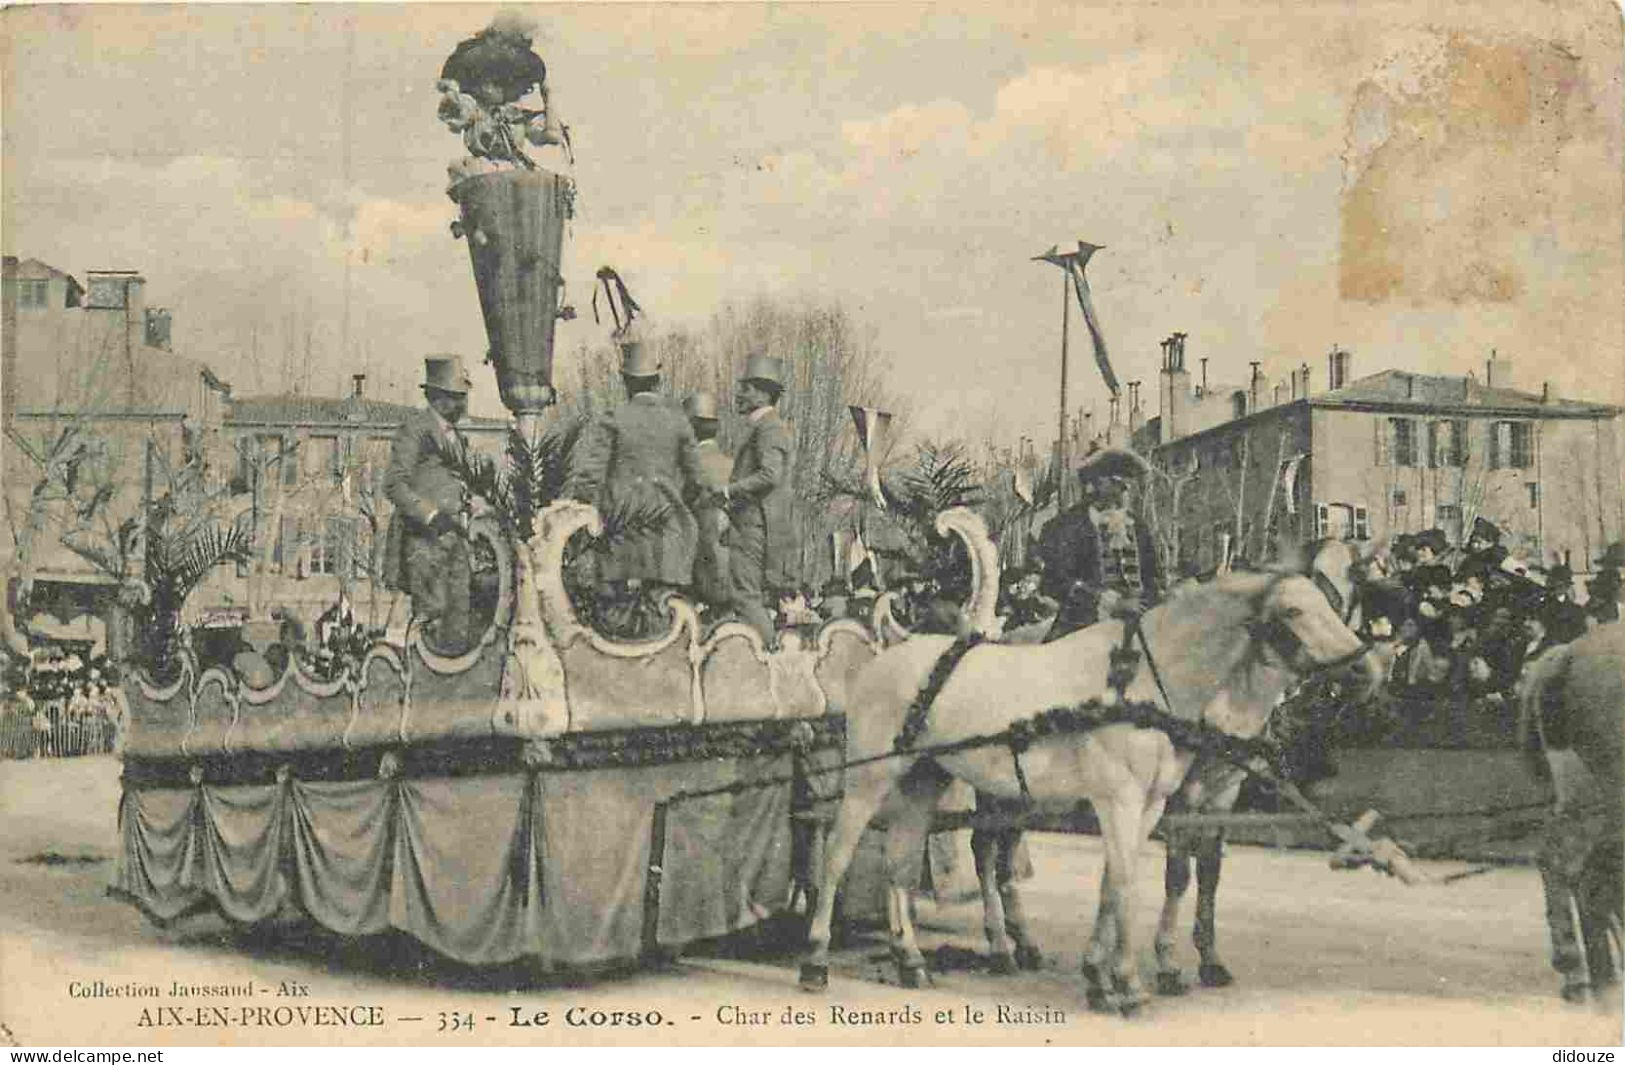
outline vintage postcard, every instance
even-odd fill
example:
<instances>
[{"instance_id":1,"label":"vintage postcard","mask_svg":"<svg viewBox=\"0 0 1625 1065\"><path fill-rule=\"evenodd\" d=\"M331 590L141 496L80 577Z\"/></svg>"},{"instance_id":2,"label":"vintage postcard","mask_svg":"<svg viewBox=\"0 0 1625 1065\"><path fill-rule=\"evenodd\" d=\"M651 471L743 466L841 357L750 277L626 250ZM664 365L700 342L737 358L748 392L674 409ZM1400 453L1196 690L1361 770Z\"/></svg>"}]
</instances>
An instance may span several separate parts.
<instances>
[{"instance_id":1,"label":"vintage postcard","mask_svg":"<svg viewBox=\"0 0 1625 1065\"><path fill-rule=\"evenodd\" d=\"M1625 48L1610 2L883 3L11 5L3 11L3 599L0 639L0 1039L28 1048L967 1045L1619 1046L1621 1035L1621 708L1625 706Z\"/></svg>"}]
</instances>

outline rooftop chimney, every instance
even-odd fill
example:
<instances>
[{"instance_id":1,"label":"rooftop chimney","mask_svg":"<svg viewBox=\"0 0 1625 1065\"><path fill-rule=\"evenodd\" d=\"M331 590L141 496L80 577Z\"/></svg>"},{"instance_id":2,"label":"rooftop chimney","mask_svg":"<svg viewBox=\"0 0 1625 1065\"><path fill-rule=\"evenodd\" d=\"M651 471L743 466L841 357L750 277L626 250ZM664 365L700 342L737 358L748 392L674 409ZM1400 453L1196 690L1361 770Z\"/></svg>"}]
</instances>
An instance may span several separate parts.
<instances>
[{"instance_id":1,"label":"rooftop chimney","mask_svg":"<svg viewBox=\"0 0 1625 1065\"><path fill-rule=\"evenodd\" d=\"M1350 358L1349 352L1334 345L1328 357L1328 389L1337 390L1345 387L1348 383L1348 377Z\"/></svg>"},{"instance_id":2,"label":"rooftop chimney","mask_svg":"<svg viewBox=\"0 0 1625 1065\"><path fill-rule=\"evenodd\" d=\"M172 321L171 314L166 308L148 307L145 311L144 341L146 346L171 351L171 329Z\"/></svg>"},{"instance_id":3,"label":"rooftop chimney","mask_svg":"<svg viewBox=\"0 0 1625 1065\"><path fill-rule=\"evenodd\" d=\"M1167 443L1189 432L1188 411L1191 398L1190 376L1185 366L1184 333L1175 333L1162 341L1163 369L1159 381L1159 443Z\"/></svg>"},{"instance_id":4,"label":"rooftop chimney","mask_svg":"<svg viewBox=\"0 0 1625 1065\"><path fill-rule=\"evenodd\" d=\"M363 373L352 374L353 388L352 397L358 399L363 398L364 390L364 384L367 375Z\"/></svg>"},{"instance_id":5,"label":"rooftop chimney","mask_svg":"<svg viewBox=\"0 0 1625 1065\"><path fill-rule=\"evenodd\" d=\"M1300 364L1300 372L1302 379L1302 398L1306 399L1310 398L1311 391L1310 374L1310 368L1306 361Z\"/></svg>"},{"instance_id":6,"label":"rooftop chimney","mask_svg":"<svg viewBox=\"0 0 1625 1065\"><path fill-rule=\"evenodd\" d=\"M1251 370L1249 382L1248 401L1249 412L1257 411L1259 404L1259 396L1258 392L1261 380L1260 361L1252 361L1249 363Z\"/></svg>"},{"instance_id":7,"label":"rooftop chimney","mask_svg":"<svg viewBox=\"0 0 1625 1065\"><path fill-rule=\"evenodd\" d=\"M1550 382L1545 380L1542 384L1541 403L1550 403L1552 399Z\"/></svg>"},{"instance_id":8,"label":"rooftop chimney","mask_svg":"<svg viewBox=\"0 0 1625 1065\"><path fill-rule=\"evenodd\" d=\"M1485 386L1495 388L1510 389L1515 387L1513 378L1512 359L1507 356L1500 356L1493 347L1489 358L1486 363L1486 373Z\"/></svg>"},{"instance_id":9,"label":"rooftop chimney","mask_svg":"<svg viewBox=\"0 0 1625 1065\"><path fill-rule=\"evenodd\" d=\"M1208 359L1204 357L1200 360L1201 366L1201 377L1199 391L1198 395L1206 395L1208 388L1208 384L1207 367Z\"/></svg>"}]
</instances>

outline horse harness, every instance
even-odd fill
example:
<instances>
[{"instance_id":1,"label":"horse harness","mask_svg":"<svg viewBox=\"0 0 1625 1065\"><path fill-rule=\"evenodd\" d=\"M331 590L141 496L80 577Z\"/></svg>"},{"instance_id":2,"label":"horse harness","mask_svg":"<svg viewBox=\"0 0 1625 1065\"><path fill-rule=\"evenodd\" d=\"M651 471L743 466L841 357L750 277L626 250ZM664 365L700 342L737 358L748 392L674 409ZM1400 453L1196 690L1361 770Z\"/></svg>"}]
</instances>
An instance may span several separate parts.
<instances>
[{"instance_id":1,"label":"horse harness","mask_svg":"<svg viewBox=\"0 0 1625 1065\"><path fill-rule=\"evenodd\" d=\"M1235 737L1200 719L1178 717L1137 612L1125 617L1122 642L1111 649L1107 681L1116 698L1110 702L1096 698L1070 707L1055 707L1013 724L1001 737L989 737L989 745L1002 739L1009 750L1023 801L1032 801L1020 755L1035 742L1054 736L1077 733L1120 722L1163 732L1176 748L1220 757L1261 776L1278 787L1296 789L1266 767L1267 759L1276 752L1269 739ZM983 633L973 633L955 639L940 655L910 705L892 747L896 755L911 752L927 726L929 711L956 667L970 651L988 641ZM1142 660L1149 670L1164 705L1128 699L1125 691L1137 674ZM1345 622L1349 611L1334 585L1317 570L1315 584ZM1330 662L1315 665L1315 674L1343 667L1367 652L1364 642L1358 649ZM1280 647L1280 623L1270 623L1270 632L1258 635L1287 660L1292 656Z\"/></svg>"}]
</instances>

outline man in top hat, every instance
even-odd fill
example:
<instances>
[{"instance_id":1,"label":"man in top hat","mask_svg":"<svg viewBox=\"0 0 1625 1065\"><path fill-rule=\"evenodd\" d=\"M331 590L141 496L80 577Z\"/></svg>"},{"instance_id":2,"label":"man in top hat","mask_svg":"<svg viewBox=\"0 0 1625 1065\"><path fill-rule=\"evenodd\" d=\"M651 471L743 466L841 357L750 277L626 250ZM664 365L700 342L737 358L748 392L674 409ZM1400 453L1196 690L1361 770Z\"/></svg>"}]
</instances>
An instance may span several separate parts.
<instances>
[{"instance_id":1,"label":"man in top hat","mask_svg":"<svg viewBox=\"0 0 1625 1065\"><path fill-rule=\"evenodd\" d=\"M445 654L460 654L469 650L471 559L463 516L468 501L463 483L455 471L454 456L466 453L467 443L455 427L466 413L471 380L459 356L432 356L425 359L424 391L429 408L407 417L395 435L384 483L384 493L395 509L386 539L385 584L408 592L430 646Z\"/></svg>"},{"instance_id":2,"label":"man in top hat","mask_svg":"<svg viewBox=\"0 0 1625 1065\"><path fill-rule=\"evenodd\" d=\"M667 517L660 529L628 535L604 545L599 560L598 579L622 590L687 586L692 579L697 535L694 517L687 502L697 490L702 475L695 434L684 414L660 396L661 367L656 355L635 339L622 344L622 379L629 399L591 424L575 454L567 495L594 502L603 514L667 508Z\"/></svg>"},{"instance_id":3,"label":"man in top hat","mask_svg":"<svg viewBox=\"0 0 1625 1065\"><path fill-rule=\"evenodd\" d=\"M1130 509L1131 486L1147 471L1145 461L1131 451L1106 447L1089 455L1076 471L1083 490L1081 502L1049 521L1040 536L1039 553L1043 566L1041 593L1060 604L1059 612L1046 638L1046 643L1093 624L1117 609L1134 609L1160 597L1163 590L1156 549L1149 529Z\"/></svg>"},{"instance_id":4,"label":"man in top hat","mask_svg":"<svg viewBox=\"0 0 1625 1065\"><path fill-rule=\"evenodd\" d=\"M1546 595L1541 610L1541 618L1544 625L1548 645L1558 645L1568 643L1587 632L1586 611L1574 601L1574 573L1567 561L1559 561L1546 570Z\"/></svg>"},{"instance_id":5,"label":"man in top hat","mask_svg":"<svg viewBox=\"0 0 1625 1065\"><path fill-rule=\"evenodd\" d=\"M1596 574L1588 583L1588 595L1587 612L1599 623L1618 622L1621 616L1622 596L1625 586L1621 571L1625 568L1625 541L1615 541L1606 548L1602 556L1595 561Z\"/></svg>"},{"instance_id":6,"label":"man in top hat","mask_svg":"<svg viewBox=\"0 0 1625 1065\"><path fill-rule=\"evenodd\" d=\"M791 473L794 437L776 407L787 383L783 360L760 353L751 355L735 392L735 409L746 418L746 435L734 458L729 481L714 497L727 509L730 522L728 559L733 609L762 635L769 647L776 643L773 621L765 603L768 594L796 583L797 546L792 521Z\"/></svg>"},{"instance_id":7,"label":"man in top hat","mask_svg":"<svg viewBox=\"0 0 1625 1065\"><path fill-rule=\"evenodd\" d=\"M698 529L698 539L694 563L693 582L695 593L702 602L714 607L724 606L731 601L727 547L724 541L728 523L726 511L718 502L718 494L728 485L732 472L732 460L721 449L717 439L720 423L716 400L710 392L692 393L684 402L684 410L697 440L699 483L693 506Z\"/></svg>"}]
</instances>

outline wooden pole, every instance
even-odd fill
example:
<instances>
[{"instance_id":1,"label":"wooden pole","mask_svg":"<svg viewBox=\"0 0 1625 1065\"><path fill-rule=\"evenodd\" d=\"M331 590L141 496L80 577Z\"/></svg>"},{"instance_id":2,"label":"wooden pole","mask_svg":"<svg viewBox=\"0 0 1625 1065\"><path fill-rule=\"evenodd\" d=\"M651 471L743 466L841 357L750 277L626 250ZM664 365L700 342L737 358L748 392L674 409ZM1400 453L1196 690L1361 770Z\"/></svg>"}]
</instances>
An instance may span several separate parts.
<instances>
[{"instance_id":1,"label":"wooden pole","mask_svg":"<svg viewBox=\"0 0 1625 1065\"><path fill-rule=\"evenodd\" d=\"M1251 432L1243 434L1238 483L1235 523L1235 531L1232 541L1231 557L1246 546L1243 537L1247 472L1250 457L1250 444Z\"/></svg>"},{"instance_id":2,"label":"wooden pole","mask_svg":"<svg viewBox=\"0 0 1625 1065\"><path fill-rule=\"evenodd\" d=\"M1062 295L1063 313L1063 323L1061 351L1057 459L1058 465L1057 504L1060 511L1067 509L1071 501L1070 453L1067 418L1068 404L1068 352L1070 309L1070 271L1063 266L1063 291Z\"/></svg>"}]
</instances>

